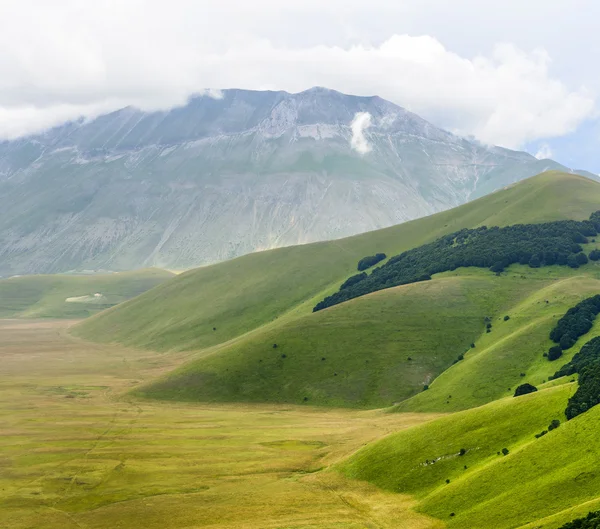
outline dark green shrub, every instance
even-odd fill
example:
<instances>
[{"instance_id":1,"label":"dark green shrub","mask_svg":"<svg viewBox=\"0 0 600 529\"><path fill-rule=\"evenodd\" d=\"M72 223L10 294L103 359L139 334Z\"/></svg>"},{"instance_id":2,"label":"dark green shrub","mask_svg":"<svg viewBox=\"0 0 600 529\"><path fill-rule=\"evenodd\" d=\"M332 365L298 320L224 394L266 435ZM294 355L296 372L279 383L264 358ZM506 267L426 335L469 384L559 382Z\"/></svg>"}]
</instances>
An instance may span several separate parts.
<instances>
[{"instance_id":1,"label":"dark green shrub","mask_svg":"<svg viewBox=\"0 0 600 529\"><path fill-rule=\"evenodd\" d=\"M459 456L464 456L466 453L467 452L466 449L462 448L461 448L459 452Z\"/></svg>"},{"instance_id":2,"label":"dark green shrub","mask_svg":"<svg viewBox=\"0 0 600 529\"><path fill-rule=\"evenodd\" d=\"M503 448L502 450L502 454L505 456L509 454L509 450L507 448Z\"/></svg>"},{"instance_id":3,"label":"dark green shrub","mask_svg":"<svg viewBox=\"0 0 600 529\"><path fill-rule=\"evenodd\" d=\"M596 249L595 249L591 251L589 255L589 259L593 261L597 261L600 260L600 250Z\"/></svg>"},{"instance_id":4,"label":"dark green shrub","mask_svg":"<svg viewBox=\"0 0 600 529\"><path fill-rule=\"evenodd\" d=\"M559 427L560 426L560 422L558 419L553 419L548 427L548 431L551 431Z\"/></svg>"},{"instance_id":5,"label":"dark green shrub","mask_svg":"<svg viewBox=\"0 0 600 529\"><path fill-rule=\"evenodd\" d=\"M517 387L514 394L514 397L516 397L524 395L538 391L536 387L528 383L526 383Z\"/></svg>"},{"instance_id":6,"label":"dark green shrub","mask_svg":"<svg viewBox=\"0 0 600 529\"><path fill-rule=\"evenodd\" d=\"M562 356L562 348L559 346L554 346L549 349L549 350L547 354L548 361L552 361L556 360Z\"/></svg>"},{"instance_id":7,"label":"dark green shrub","mask_svg":"<svg viewBox=\"0 0 600 529\"><path fill-rule=\"evenodd\" d=\"M503 319L504 321L508 321L510 318L510 316L506 315L505 315Z\"/></svg>"},{"instance_id":8,"label":"dark green shrub","mask_svg":"<svg viewBox=\"0 0 600 529\"><path fill-rule=\"evenodd\" d=\"M358 263L357 267L358 271L363 271L373 266L386 258L386 254L382 253L378 253L374 255L362 258Z\"/></svg>"},{"instance_id":9,"label":"dark green shrub","mask_svg":"<svg viewBox=\"0 0 600 529\"><path fill-rule=\"evenodd\" d=\"M586 253L581 252L581 253L576 254L576 259L579 265L584 265L588 263L588 257L584 254Z\"/></svg>"}]
</instances>

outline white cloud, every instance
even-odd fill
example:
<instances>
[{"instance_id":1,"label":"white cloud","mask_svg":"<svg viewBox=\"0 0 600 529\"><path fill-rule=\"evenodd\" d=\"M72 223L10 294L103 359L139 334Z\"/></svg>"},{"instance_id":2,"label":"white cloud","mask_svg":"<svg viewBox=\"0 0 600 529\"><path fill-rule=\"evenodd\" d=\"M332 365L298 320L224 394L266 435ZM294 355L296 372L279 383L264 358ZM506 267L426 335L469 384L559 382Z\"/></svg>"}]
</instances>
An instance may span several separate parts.
<instances>
[{"instance_id":1,"label":"white cloud","mask_svg":"<svg viewBox=\"0 0 600 529\"><path fill-rule=\"evenodd\" d=\"M372 115L368 112L357 112L354 117L351 124L352 135L351 142L351 147L361 154L365 154L371 151L372 148L369 143L364 133L371 125Z\"/></svg>"},{"instance_id":2,"label":"white cloud","mask_svg":"<svg viewBox=\"0 0 600 529\"><path fill-rule=\"evenodd\" d=\"M452 52L432 36L389 35L381 42L367 27L373 23L361 2L350 0L342 18L339 1L320 3L312 0L276 10L272 0L258 0L250 5L236 0L225 0L224 5L208 1L174 0L167 5L159 0L98 0L86 4L73 0L5 0L0 3L0 129L0 137L13 137L48 127L69 118L94 115L131 104L149 110L183 104L189 96L210 87L221 88L281 89L296 92L318 85L360 95L378 95L395 102L452 131L508 147L519 147L530 141L564 135L572 131L594 111L594 95L583 87L571 88L550 73L551 58L542 48L527 53L512 44L497 44L485 53L468 55ZM375 0L373 5L391 18L400 14L413 19L421 8L414 1L389 9L383 1ZM471 10L475 4L462 0ZM320 28L321 18L329 23ZM310 22L310 36L304 31Z\"/></svg>"},{"instance_id":3,"label":"white cloud","mask_svg":"<svg viewBox=\"0 0 600 529\"><path fill-rule=\"evenodd\" d=\"M549 145L545 144L542 144L535 155L536 158L540 160L547 159L551 159L553 155L552 149L551 149Z\"/></svg>"}]
</instances>

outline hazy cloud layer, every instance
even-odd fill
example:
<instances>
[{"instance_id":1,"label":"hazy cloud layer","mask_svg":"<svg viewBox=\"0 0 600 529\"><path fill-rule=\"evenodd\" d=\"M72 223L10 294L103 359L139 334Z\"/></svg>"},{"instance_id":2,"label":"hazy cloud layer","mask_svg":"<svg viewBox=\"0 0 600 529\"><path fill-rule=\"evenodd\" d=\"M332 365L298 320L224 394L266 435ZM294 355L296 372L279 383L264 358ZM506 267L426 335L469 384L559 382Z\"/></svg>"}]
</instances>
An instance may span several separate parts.
<instances>
[{"instance_id":1,"label":"hazy cloud layer","mask_svg":"<svg viewBox=\"0 0 600 529\"><path fill-rule=\"evenodd\" d=\"M474 27L473 13L488 16L475 1L457 0L453 8L463 15L463 21L441 1L404 2L398 7L376 0L367 6L353 0L322 3L311 0L293 6L262 0L250 4L232 0L221 2L174 0L168 3L155 0L99 0L85 3L72 0L4 0L0 7L0 137L17 137L82 115L90 116L132 104L148 110L183 104L189 96L206 88L282 89L295 92L317 85L361 95L377 94L418 113L437 124L464 135L472 135L485 142L516 148L534 140L563 136L595 114L595 79L578 72L575 83L561 72L563 68L551 69L552 41L542 28L538 42L520 40L519 35L499 32L498 28L509 28L514 19L527 20L540 6L555 16L543 24L569 24L566 2L532 2L533 7L508 1L517 11L505 21L501 14ZM476 43L448 35L444 28L455 19L455 34L473 31L480 36ZM491 42L483 30L487 24L497 33ZM410 36L430 32L433 36ZM578 57L571 66L577 71ZM513 39L520 44L501 43Z\"/></svg>"}]
</instances>

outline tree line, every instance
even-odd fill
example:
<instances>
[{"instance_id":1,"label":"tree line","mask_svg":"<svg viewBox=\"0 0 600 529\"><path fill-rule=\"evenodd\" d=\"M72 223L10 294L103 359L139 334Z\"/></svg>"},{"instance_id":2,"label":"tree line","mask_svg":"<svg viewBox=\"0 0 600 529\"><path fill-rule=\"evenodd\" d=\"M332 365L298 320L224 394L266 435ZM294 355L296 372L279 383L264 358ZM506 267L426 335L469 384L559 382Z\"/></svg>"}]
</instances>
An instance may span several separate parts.
<instances>
[{"instance_id":1,"label":"tree line","mask_svg":"<svg viewBox=\"0 0 600 529\"><path fill-rule=\"evenodd\" d=\"M566 416L569 420L585 412L600 403L600 337L596 337L585 344L578 353L574 355L572 359L554 374L550 379L555 379L564 376L579 375L578 388L573 396L569 399L565 413Z\"/></svg>"},{"instance_id":2,"label":"tree line","mask_svg":"<svg viewBox=\"0 0 600 529\"><path fill-rule=\"evenodd\" d=\"M600 295L596 295L582 301L575 306L569 309L563 317L559 320L550 333L550 339L558 345L551 347L547 354L548 360L552 361L557 359L562 355L563 351L572 347L576 342L579 337L589 332L598 313L600 313Z\"/></svg>"},{"instance_id":3,"label":"tree line","mask_svg":"<svg viewBox=\"0 0 600 529\"><path fill-rule=\"evenodd\" d=\"M579 518L572 521L561 526L559 529L598 529L600 526L600 511L593 512L589 512L586 517Z\"/></svg>"},{"instance_id":4,"label":"tree line","mask_svg":"<svg viewBox=\"0 0 600 529\"><path fill-rule=\"evenodd\" d=\"M588 261L580 245L588 242L587 237L596 236L600 231L600 211L592 213L589 220L583 221L566 220L539 224L521 224L501 228L484 226L473 229L464 229L442 237L431 243L420 246L393 257L385 264L374 269L370 275L356 279L349 285L318 303L312 311L317 311L372 292L401 285L429 280L433 274L454 270L460 267L472 267L489 268L492 272L499 273L512 264L519 263L535 268L543 266L558 265L577 268Z\"/></svg>"}]
</instances>

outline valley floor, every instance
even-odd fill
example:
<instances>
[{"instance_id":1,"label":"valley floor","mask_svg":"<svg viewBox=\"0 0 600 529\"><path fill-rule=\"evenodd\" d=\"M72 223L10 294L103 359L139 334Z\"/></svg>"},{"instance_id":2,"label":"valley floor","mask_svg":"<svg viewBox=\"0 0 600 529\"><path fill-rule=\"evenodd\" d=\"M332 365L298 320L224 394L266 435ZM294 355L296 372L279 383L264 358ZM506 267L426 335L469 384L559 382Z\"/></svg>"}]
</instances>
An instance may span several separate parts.
<instances>
[{"instance_id":1,"label":"valley floor","mask_svg":"<svg viewBox=\"0 0 600 529\"><path fill-rule=\"evenodd\" d=\"M0 527L88 529L105 528L149 529L204 528L330 528L375 529L379 528L430 529L445 527L443 523L413 511L415 503L409 496L389 493L331 472L327 468L376 438L435 418L433 414L393 414L376 411L331 410L279 405L192 405L127 400L121 396L129 387L155 376L186 359L185 355L164 355L81 341L66 334L69 322L0 320Z\"/></svg>"}]
</instances>

